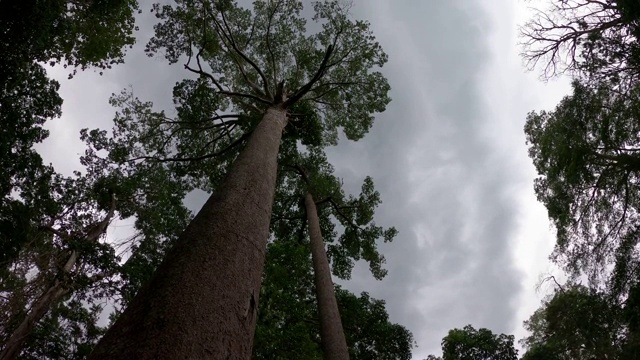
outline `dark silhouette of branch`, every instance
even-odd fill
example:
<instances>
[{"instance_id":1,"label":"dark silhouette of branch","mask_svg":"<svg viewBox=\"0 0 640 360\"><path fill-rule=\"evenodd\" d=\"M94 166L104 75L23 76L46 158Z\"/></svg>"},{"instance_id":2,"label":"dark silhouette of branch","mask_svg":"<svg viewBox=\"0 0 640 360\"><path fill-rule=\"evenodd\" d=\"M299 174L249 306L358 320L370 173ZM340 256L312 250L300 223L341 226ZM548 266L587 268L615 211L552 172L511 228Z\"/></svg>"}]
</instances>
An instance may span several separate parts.
<instances>
[{"instance_id":1,"label":"dark silhouette of branch","mask_svg":"<svg viewBox=\"0 0 640 360\"><path fill-rule=\"evenodd\" d=\"M231 30L227 22L226 17L222 8L219 9L224 25L228 32L228 38L232 47L234 51L248 63L257 71L263 82L264 92L268 98L273 98L273 97L269 89L269 83L267 78L262 70L259 66L246 55L238 48L236 43L231 34Z\"/></svg>"},{"instance_id":2,"label":"dark silhouette of branch","mask_svg":"<svg viewBox=\"0 0 640 360\"><path fill-rule=\"evenodd\" d=\"M140 160L151 160L161 162L169 162L192 161L197 161L215 157L223 154L240 144L249 137L252 132L251 131L244 134L228 146L220 151L200 156L179 158L159 158L152 156L143 156L126 160L129 162Z\"/></svg>"},{"instance_id":3,"label":"dark silhouette of branch","mask_svg":"<svg viewBox=\"0 0 640 360\"><path fill-rule=\"evenodd\" d=\"M312 89L316 82L320 80L324 75L328 68L327 63L333 52L334 47L331 44L327 49L325 53L324 57L316 73L312 79L308 83L303 86L284 102L284 107L286 108L297 102L299 100L310 90Z\"/></svg>"},{"instance_id":4,"label":"dark silhouette of branch","mask_svg":"<svg viewBox=\"0 0 640 360\"><path fill-rule=\"evenodd\" d=\"M214 85L218 88L218 93L224 95L246 98L268 105L273 104L268 100L264 99L256 95L243 93L224 90L220 84L213 75L203 70L201 65L199 59L202 49L197 55L196 53L196 58L198 69L192 68L188 63L184 65L185 69L197 74L204 76L211 80Z\"/></svg>"}]
</instances>

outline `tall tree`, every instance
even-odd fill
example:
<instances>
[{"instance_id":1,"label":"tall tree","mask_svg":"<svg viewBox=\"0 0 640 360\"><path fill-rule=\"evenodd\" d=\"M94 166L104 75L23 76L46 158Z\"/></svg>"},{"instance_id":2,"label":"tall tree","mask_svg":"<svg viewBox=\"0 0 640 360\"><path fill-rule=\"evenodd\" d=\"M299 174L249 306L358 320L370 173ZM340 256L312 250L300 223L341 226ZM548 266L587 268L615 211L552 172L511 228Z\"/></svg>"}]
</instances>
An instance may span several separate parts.
<instances>
[{"instance_id":1,"label":"tall tree","mask_svg":"<svg viewBox=\"0 0 640 360\"><path fill-rule=\"evenodd\" d=\"M45 288L43 293L33 302L29 311L7 339L0 355L0 359L5 360L16 359L21 351L22 346L37 324L46 314L54 304L60 301L63 297L71 292L73 284L70 280L72 272L76 267L80 267L79 261L81 253L78 249L73 249L62 257L62 263L52 283ZM81 234L73 234L50 227L49 230L66 242L80 241L92 244L98 242L99 238L104 234L110 221L114 215L115 209L115 197L113 197L112 204L104 218L87 226Z\"/></svg>"},{"instance_id":2,"label":"tall tree","mask_svg":"<svg viewBox=\"0 0 640 360\"><path fill-rule=\"evenodd\" d=\"M538 359L556 359L560 360L579 359L619 359L625 328L620 308L607 294L578 285L570 285L558 290L545 301L541 307L528 320L524 322L524 326L531 334L520 342L526 350L523 359L531 360Z\"/></svg>"},{"instance_id":3,"label":"tall tree","mask_svg":"<svg viewBox=\"0 0 640 360\"><path fill-rule=\"evenodd\" d=\"M13 215L20 222L3 224L2 235L20 239L21 246L5 259L0 277L0 358L36 358L65 359L71 356L84 358L102 333L97 321L103 307L99 304L107 300L127 300L129 291L142 272L128 265L120 267L117 253L122 251L122 243L113 239L107 242L102 239L109 221L116 216L123 219L136 215L135 230L150 240L160 237L169 237L183 229L190 216L182 203L187 188L176 182L163 166L138 166L134 168L116 167L91 155L92 150L81 160L86 167L83 174L77 173L70 177L55 174L50 167L44 167L47 176L39 176L37 186L22 186L16 204L23 204L30 210L23 219L20 211ZM126 246L135 248L146 245L146 241L139 242L139 236L126 241ZM134 259L144 258L144 253L135 251ZM26 190L34 188L38 190L34 193ZM82 137L91 137L87 132Z\"/></svg>"},{"instance_id":4,"label":"tall tree","mask_svg":"<svg viewBox=\"0 0 640 360\"><path fill-rule=\"evenodd\" d=\"M253 354L253 359L287 359L291 358L322 359L323 355L320 343L320 333L308 237L300 238L296 232L292 232L288 237L279 237L269 244L259 311ZM404 327L389 321L384 301L371 298L366 292L357 296L336 285L335 293L345 333L351 359L410 359L413 342L412 334Z\"/></svg>"},{"instance_id":5,"label":"tall tree","mask_svg":"<svg viewBox=\"0 0 640 360\"><path fill-rule=\"evenodd\" d=\"M493 334L490 330L483 328L477 330L470 325L466 325L463 329L453 329L442 339L442 349L443 353L442 360L517 360L517 355L518 351L514 348L514 337L511 335L500 334L500 335ZM427 358L435 360L440 359L432 354Z\"/></svg>"},{"instance_id":6,"label":"tall tree","mask_svg":"<svg viewBox=\"0 0 640 360\"><path fill-rule=\"evenodd\" d=\"M638 219L639 194L635 185L640 169L639 139L640 126L636 120L639 116L638 89L632 91L633 96L620 96L604 85L595 88L575 82L573 86L573 95L565 97L553 112L533 112L528 115L525 131L530 148L529 153L540 176L535 181L535 191L540 201L547 207L548 213L557 231L557 243L554 253L554 259L565 265L573 275L587 273L594 282L610 275L604 270L607 264L616 263L610 284L622 295L626 292L634 264L638 263L637 244L638 240L636 223Z\"/></svg>"},{"instance_id":7,"label":"tall tree","mask_svg":"<svg viewBox=\"0 0 640 360\"><path fill-rule=\"evenodd\" d=\"M34 196L46 196L48 183L53 170L43 164L39 155L32 146L48 137L48 131L42 127L47 120L60 116L62 100L58 93L59 83L48 78L41 62L75 67L74 71L91 67L108 68L113 64L123 62L124 47L133 45L134 13L138 8L136 0L104 0L83 2L63 1L7 0L0 3L0 21L1 29L0 43L0 153L11 155L0 157L0 168L4 170L0 176L0 238L2 245L0 252L0 268L6 269L7 264L18 255L24 243L29 223L37 223L37 217L44 211L38 208L43 199L37 200ZM29 203L26 198L34 200Z\"/></svg>"},{"instance_id":8,"label":"tall tree","mask_svg":"<svg viewBox=\"0 0 640 360\"><path fill-rule=\"evenodd\" d=\"M249 137L245 147L235 160L219 189L212 195L169 252L149 283L141 289L95 349L91 359L200 357L245 358L250 356L263 266L276 181L277 159L281 137L288 120L287 112L297 103L306 103L311 112L319 113L324 130L333 137L341 126L350 139L359 139L371 126L374 112L383 110L388 102L388 86L381 74L370 69L386 63L386 56L364 22L351 20L346 11L336 1L314 2L315 20L321 23L321 32L308 35L301 14L302 2L287 0L277 2L255 1L253 11L239 7L234 1L209 2L204 0L179 2L174 6L156 7L158 17L163 20L156 28L156 37L148 44L151 52L162 48L170 62L177 62L182 54L189 57L185 68L199 75L215 100L208 111L233 109L237 120L251 114L259 120L256 125L224 134L230 136ZM201 118L203 125L221 123L230 117L219 115L212 118ZM200 136L203 149L210 157L213 140ZM146 154L150 159L169 160L160 154ZM227 125L213 125L228 130Z\"/></svg>"},{"instance_id":9,"label":"tall tree","mask_svg":"<svg viewBox=\"0 0 640 360\"><path fill-rule=\"evenodd\" d=\"M327 225L332 223L327 217L333 215L345 229L339 248L344 251L350 247L363 250L347 252L347 256L333 256L334 263L350 261L362 252L365 259L369 261L373 274L379 279L387 272L381 268L384 258L376 252L375 240L381 236L388 242L397 234L393 227L385 231L373 223L373 210L379 203L379 194L374 191L370 177L365 180L360 198L345 199L340 180L333 175L333 170L323 153L316 147L308 147L307 153L301 153L292 141L285 141L282 146L281 158L286 167L294 170L282 173L277 194L278 202L274 216L279 221L286 220L285 224L278 224L274 232L276 237L284 237L296 227L294 220L306 218L307 232L311 251L322 346L324 357L328 359L349 359L349 354L339 312L322 230L318 207L323 205L324 229L331 231L326 234L330 237L335 233ZM286 205L296 203L297 198L303 214L295 215L297 209ZM350 266L338 273L344 276L351 272ZM312 191L319 199L317 204ZM370 225L369 228L361 228L362 225ZM348 211L351 216L346 215L343 211ZM296 165L286 165L291 161Z\"/></svg>"},{"instance_id":10,"label":"tall tree","mask_svg":"<svg viewBox=\"0 0 640 360\"><path fill-rule=\"evenodd\" d=\"M310 244L314 273L314 278L320 323L320 330L323 353L325 359L349 359L348 349L335 294L334 286L331 276L331 272L320 227L319 219L315 202L311 193L307 192L304 199L309 231Z\"/></svg>"},{"instance_id":11,"label":"tall tree","mask_svg":"<svg viewBox=\"0 0 640 360\"><path fill-rule=\"evenodd\" d=\"M599 81L606 79L625 88L632 86L640 77L640 7L636 0L551 0L549 9L535 10L533 18L521 28L523 56L530 69L541 64L543 77L547 78L568 71L575 75L583 75L590 79Z\"/></svg>"},{"instance_id":12,"label":"tall tree","mask_svg":"<svg viewBox=\"0 0 640 360\"><path fill-rule=\"evenodd\" d=\"M100 204L95 201L95 194L91 189L90 177L77 174L72 179L56 175L51 178L47 196L39 199L47 201L37 205L41 212L38 217L29 219L36 222L23 229L25 238L24 246L8 264L8 271L0 277L2 296L0 303L0 316L3 320L0 333L3 344L0 359L15 359L23 350L23 345L31 340L32 334L51 310L55 308L66 307L71 317L85 312L79 307L60 305L71 297L82 298L81 293L86 299L108 287L107 279L112 275L118 261L112 247L99 241L113 216L115 209L115 197ZM74 324L86 319L75 321L66 316L61 316Z\"/></svg>"}]
</instances>

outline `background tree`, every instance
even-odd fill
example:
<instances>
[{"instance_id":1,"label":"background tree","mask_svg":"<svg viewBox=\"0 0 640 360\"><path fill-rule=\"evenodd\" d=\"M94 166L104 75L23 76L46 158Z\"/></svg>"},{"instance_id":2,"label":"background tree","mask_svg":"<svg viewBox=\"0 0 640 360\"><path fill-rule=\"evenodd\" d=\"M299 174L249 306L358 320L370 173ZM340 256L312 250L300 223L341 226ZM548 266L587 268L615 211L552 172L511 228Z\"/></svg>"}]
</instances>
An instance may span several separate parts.
<instances>
[{"instance_id":1,"label":"background tree","mask_svg":"<svg viewBox=\"0 0 640 360\"><path fill-rule=\"evenodd\" d=\"M548 78L567 71L574 75L582 76L596 82L607 80L625 89L634 85L640 75L640 6L633 0L551 0L549 9L536 10L532 19L521 28L523 57L530 69L541 64L543 77Z\"/></svg>"},{"instance_id":2,"label":"background tree","mask_svg":"<svg viewBox=\"0 0 640 360\"><path fill-rule=\"evenodd\" d=\"M46 120L60 116L61 99L58 94L59 84L48 78L41 62L64 65L82 69L93 66L105 69L123 61L124 47L133 45L134 13L138 8L136 0L104 0L84 2L64 1L7 0L0 3L0 23L3 27L0 42L0 114L0 152L12 155L1 157L0 164L4 174L0 178L0 194L3 198L0 208L0 217L9 222L15 212L21 211L22 218L34 209L27 210L28 205L11 195L15 192L25 191L29 184L47 182L34 178L50 171L42 168L42 161L32 147L46 138L49 132L42 128ZM3 244L6 251L2 256L12 256L20 246L19 236L4 235Z\"/></svg>"},{"instance_id":3,"label":"background tree","mask_svg":"<svg viewBox=\"0 0 640 360\"><path fill-rule=\"evenodd\" d=\"M84 70L89 67L109 68L113 65L124 61L125 48L133 46L135 39L132 34L135 29L135 15L139 10L137 0L100 0L83 2L73 1L49 1L41 2L33 0L7 0L0 5L0 21L3 25L3 35L0 43L3 65L0 75L6 76L14 72L18 72L26 66L40 62L70 66Z\"/></svg>"},{"instance_id":4,"label":"background tree","mask_svg":"<svg viewBox=\"0 0 640 360\"><path fill-rule=\"evenodd\" d=\"M229 171L224 181L169 252L150 283L139 292L96 348L92 358L143 356L151 357L206 356L211 353L249 357L275 185L279 144L289 111L298 103L307 103L311 113L317 113L327 134L335 137L339 125L350 139L357 139L363 136L372 124L374 112L383 110L389 100L387 96L388 86L381 74L370 69L386 63L386 56L374 39L365 22L351 20L337 2L314 2L315 20L322 23L322 30L314 35L305 33L305 20L299 15L303 5L299 1L255 2L253 11L242 9L233 2L190 1L156 9L162 21L156 28L156 37L148 44L151 52L164 47L168 59L175 63L182 54L189 57L186 68L200 76L216 101L207 109L233 112L199 120L206 126L220 130L235 143L248 136L248 141ZM204 158L212 157L212 146L217 136L197 129L198 136L188 140L202 146L199 150ZM220 125L224 120L258 119L250 129L250 134L238 126L233 134L229 128L238 123ZM148 152L142 156L154 161L198 160L177 157L165 158ZM185 333L184 328L198 329L194 335ZM169 151L175 153L182 149L179 145ZM155 148L162 152L164 141ZM170 318L165 317L166 312L176 314ZM209 271L201 271L205 262Z\"/></svg>"},{"instance_id":5,"label":"background tree","mask_svg":"<svg viewBox=\"0 0 640 360\"><path fill-rule=\"evenodd\" d=\"M22 230L25 234L25 245L7 264L7 270L0 279L2 286L2 299L0 303L0 315L2 319L1 337L3 345L0 359L14 359L19 355L26 341L36 341L30 337L37 327L42 325L41 320L53 309L64 309L64 313L58 313L55 319L50 319L51 332L59 332L61 326L77 326L78 347L84 347L82 340L84 330L95 333L87 341L95 340L96 331L81 328L79 324L93 319L101 307L96 305L91 309L83 309L80 305L81 300L91 299L108 287L108 280L117 264L117 259L112 247L99 241L115 212L115 198L102 204L97 204L88 178L76 173L75 178L68 178L58 175L53 176L48 187L47 202L39 203L38 209L43 211L37 222ZM38 353L39 349L25 349L24 353ZM76 303L61 304L72 297ZM66 350L75 354L75 350Z\"/></svg>"},{"instance_id":6,"label":"background tree","mask_svg":"<svg viewBox=\"0 0 640 360\"><path fill-rule=\"evenodd\" d=\"M620 308L607 294L579 285L569 285L553 294L523 325L531 334L520 342L527 351L522 358L529 360L546 358L553 359L613 359L624 358L619 356L624 336L624 322Z\"/></svg>"},{"instance_id":7,"label":"background tree","mask_svg":"<svg viewBox=\"0 0 640 360\"><path fill-rule=\"evenodd\" d=\"M307 237L299 238L296 231L287 238L279 238L270 243L268 247L260 306L254 343L253 359L293 358L321 359L323 355L320 346L320 333L309 247ZM371 298L367 293L362 293L359 297L336 285L336 295L351 359L410 359L413 346L412 334L403 326L389 322L384 301Z\"/></svg>"},{"instance_id":8,"label":"background tree","mask_svg":"<svg viewBox=\"0 0 640 360\"><path fill-rule=\"evenodd\" d=\"M529 153L540 176L535 181L535 191L539 199L547 208L549 216L557 231L557 242L553 258L563 264L573 274L587 273L594 282L609 275L605 270L605 264L616 263L615 270L610 285L623 295L627 288L630 272L637 263L637 241L638 193L635 185L640 170L639 135L637 94L632 97L616 96L606 85L594 88L574 82L572 95L565 97L553 112L530 113L524 128L530 148ZM638 94L637 88L631 93Z\"/></svg>"},{"instance_id":9,"label":"background tree","mask_svg":"<svg viewBox=\"0 0 640 360\"><path fill-rule=\"evenodd\" d=\"M291 181L285 177L279 182L289 187L286 191L291 199L285 198L285 203L295 204L296 197L302 212L297 218L308 225L307 231L312 257L314 279L320 324L321 339L324 358L345 359L349 357L337 303L323 236L321 229L318 205L327 204L335 217L341 217L340 221L345 227L346 238L342 238L341 247L348 247L344 240L351 236L351 248L355 245L360 248L353 256L357 257L362 249L377 276L382 277L383 271L380 265L385 259L376 252L376 237L384 236L385 241L390 241L396 232L393 228L386 231L372 223L373 209L379 202L379 194L372 190L372 182L368 177L367 181L371 189L367 194L367 188L363 185L363 194L357 203L355 198L350 199L351 205L344 204L344 195L339 181L332 174L333 169L328 165L326 157L315 148L300 157L290 153L295 144L285 142L281 154L284 164L293 160L295 165L288 166L298 178ZM288 215L282 218L291 221L297 216ZM362 229L360 225L367 225L368 222L372 222L368 229ZM313 193L321 198L316 205ZM351 218L343 213L343 210L350 210ZM291 224L283 224L278 229L283 236L282 228ZM277 210L287 211L288 209L279 206ZM370 247L367 252L364 247Z\"/></svg>"},{"instance_id":10,"label":"background tree","mask_svg":"<svg viewBox=\"0 0 640 360\"><path fill-rule=\"evenodd\" d=\"M45 166L33 146L46 138L49 132L42 127L46 120L60 116L61 99L58 94L59 84L48 78L42 63L75 67L73 72L93 66L105 69L123 61L124 47L133 45L134 13L137 9L137 1L18 1L11 0L0 3L0 124L0 167L3 171L0 180L0 289L4 296L0 303L3 323L1 332L4 348L3 358L12 357L24 339L8 338L15 329L31 335L21 356L41 357L45 354L53 359L57 350L41 341L44 337L63 332L64 327L85 323L89 336L81 336L80 330L74 332L75 339L62 341L54 347L65 350L57 353L66 357L70 354L82 353L83 343L94 341L98 332L92 322L97 319L96 308L86 310L78 301L62 303L54 301L62 296L61 290L68 282L55 277L67 278L69 273L55 262L65 257L71 260L69 244L47 230L86 226L90 214L78 216L65 200L82 195L69 193L78 180L64 179L49 166ZM82 260L85 267L95 265L85 259L87 251L70 263ZM45 324L41 321L32 329L35 320L45 315L47 331L43 331ZM92 254L104 253L98 246ZM52 305L56 311L43 314ZM51 351L40 352L47 345ZM58 339L71 339L68 335ZM43 294L59 294L52 297ZM33 336L34 331L42 335Z\"/></svg>"},{"instance_id":11,"label":"background tree","mask_svg":"<svg viewBox=\"0 0 640 360\"><path fill-rule=\"evenodd\" d=\"M443 353L442 360L517 360L517 355L518 351L514 348L514 336L502 334L498 335L493 334L490 330L483 328L477 330L470 325L466 325L463 329L453 329L442 339L442 349ZM439 358L431 354L427 360L437 360Z\"/></svg>"},{"instance_id":12,"label":"background tree","mask_svg":"<svg viewBox=\"0 0 640 360\"><path fill-rule=\"evenodd\" d=\"M5 259L3 270L0 274L0 341L2 345L0 358L35 358L66 359L71 356L85 358L104 331L96 324L107 300L119 303L127 300L138 278L145 277L139 262L148 252L136 251L157 237L170 238L185 226L191 216L182 203L186 189L174 181L163 166L138 166L134 168L117 167L94 156L92 148L81 161L86 167L84 173L76 172L71 178L57 174L49 167L41 167L48 172L40 178L40 183L25 185L15 203L32 206L28 217L21 219L19 212L13 215L21 222L6 221L2 234L10 238L19 236L21 246ZM136 215L135 231L139 234L123 244L113 239L108 242L102 239L109 222L115 215L123 219ZM123 267L117 254L127 253L136 252ZM26 191L34 187L39 191L34 194ZM147 184L139 179L152 180L153 184ZM83 137L88 138L90 134L83 132ZM139 266L130 266L137 261Z\"/></svg>"},{"instance_id":13,"label":"background tree","mask_svg":"<svg viewBox=\"0 0 640 360\"><path fill-rule=\"evenodd\" d=\"M326 359L349 359L349 356L345 336L335 295L334 284L331 277L331 272L320 227L319 218L316 203L309 189L305 195L304 201L307 218L309 237L310 239L309 243L312 255L312 260L314 271L314 279L320 324L321 340L324 357Z\"/></svg>"}]
</instances>

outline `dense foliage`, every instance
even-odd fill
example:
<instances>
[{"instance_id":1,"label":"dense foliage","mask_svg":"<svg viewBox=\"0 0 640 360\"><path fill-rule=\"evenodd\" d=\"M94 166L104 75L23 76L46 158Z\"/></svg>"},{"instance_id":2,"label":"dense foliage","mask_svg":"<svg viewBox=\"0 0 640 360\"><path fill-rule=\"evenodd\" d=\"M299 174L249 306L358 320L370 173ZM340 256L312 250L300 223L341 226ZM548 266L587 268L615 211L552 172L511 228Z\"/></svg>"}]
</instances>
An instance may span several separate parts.
<instances>
[{"instance_id":1,"label":"dense foliage","mask_svg":"<svg viewBox=\"0 0 640 360\"><path fill-rule=\"evenodd\" d=\"M442 339L442 348L443 354L441 358L431 354L426 360L517 360L517 355L518 351L514 348L514 336L502 334L497 335L488 329L484 328L476 329L469 324L462 329L453 329Z\"/></svg>"}]
</instances>

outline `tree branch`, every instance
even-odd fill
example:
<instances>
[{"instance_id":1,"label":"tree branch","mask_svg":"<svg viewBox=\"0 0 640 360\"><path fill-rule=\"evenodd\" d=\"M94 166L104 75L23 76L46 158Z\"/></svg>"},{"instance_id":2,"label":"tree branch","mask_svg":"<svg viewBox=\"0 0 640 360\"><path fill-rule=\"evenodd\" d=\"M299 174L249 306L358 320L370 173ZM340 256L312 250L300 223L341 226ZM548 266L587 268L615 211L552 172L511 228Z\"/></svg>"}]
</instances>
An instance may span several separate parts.
<instances>
[{"instance_id":1,"label":"tree branch","mask_svg":"<svg viewBox=\"0 0 640 360\"><path fill-rule=\"evenodd\" d=\"M266 43L268 51L270 55L271 64L272 68L272 81L277 84L277 72L274 54L271 47L270 36L271 23L275 14L282 2L278 1L274 7L273 11L269 15L267 28L266 39Z\"/></svg>"},{"instance_id":2,"label":"tree branch","mask_svg":"<svg viewBox=\"0 0 640 360\"><path fill-rule=\"evenodd\" d=\"M224 90L215 78L214 76L209 73L202 70L199 59L200 53L197 53L196 58L199 69L195 69L191 67L187 64L184 65L185 69L197 74L204 76L211 80L218 89L218 93L224 95L246 98L268 105L272 105L271 102L256 95L236 92Z\"/></svg>"},{"instance_id":3,"label":"tree branch","mask_svg":"<svg viewBox=\"0 0 640 360\"><path fill-rule=\"evenodd\" d=\"M312 79L308 83L303 86L290 97L285 100L284 107L286 108L297 102L299 100L314 86L316 82L320 80L324 74L327 68L327 64L330 57L333 51L333 47L331 44L327 49L325 53L324 57L316 73Z\"/></svg>"},{"instance_id":4,"label":"tree branch","mask_svg":"<svg viewBox=\"0 0 640 360\"><path fill-rule=\"evenodd\" d=\"M257 64L253 61L238 48L236 43L231 34L231 31L225 16L224 12L220 7L220 13L222 17L223 22L228 32L229 36L229 40L232 47L236 53L246 61L257 71L263 82L264 92L268 98L273 98L273 97L269 89L269 83L264 73Z\"/></svg>"},{"instance_id":5,"label":"tree branch","mask_svg":"<svg viewBox=\"0 0 640 360\"><path fill-rule=\"evenodd\" d=\"M129 162L140 160L151 160L161 162L169 162L192 161L197 161L214 157L221 155L226 152L238 145L243 141L249 137L252 132L251 131L244 134L228 146L225 148L217 152L195 157L177 158L159 158L152 156L143 156L126 160Z\"/></svg>"}]
</instances>

